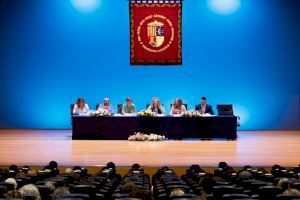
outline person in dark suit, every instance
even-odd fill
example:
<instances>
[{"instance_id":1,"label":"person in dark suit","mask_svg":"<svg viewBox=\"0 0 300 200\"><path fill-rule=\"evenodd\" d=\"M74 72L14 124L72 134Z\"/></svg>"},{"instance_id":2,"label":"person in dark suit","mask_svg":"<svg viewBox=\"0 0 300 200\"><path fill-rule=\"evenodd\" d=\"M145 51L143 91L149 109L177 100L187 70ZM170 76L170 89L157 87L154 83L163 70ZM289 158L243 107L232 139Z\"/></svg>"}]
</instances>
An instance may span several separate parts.
<instances>
[{"instance_id":1,"label":"person in dark suit","mask_svg":"<svg viewBox=\"0 0 300 200\"><path fill-rule=\"evenodd\" d=\"M196 110L202 113L203 114L210 113L208 114L214 115L214 110L213 112L212 106L207 104L207 99L206 97L202 97L201 100L201 104L199 104L195 106L195 110Z\"/></svg>"}]
</instances>

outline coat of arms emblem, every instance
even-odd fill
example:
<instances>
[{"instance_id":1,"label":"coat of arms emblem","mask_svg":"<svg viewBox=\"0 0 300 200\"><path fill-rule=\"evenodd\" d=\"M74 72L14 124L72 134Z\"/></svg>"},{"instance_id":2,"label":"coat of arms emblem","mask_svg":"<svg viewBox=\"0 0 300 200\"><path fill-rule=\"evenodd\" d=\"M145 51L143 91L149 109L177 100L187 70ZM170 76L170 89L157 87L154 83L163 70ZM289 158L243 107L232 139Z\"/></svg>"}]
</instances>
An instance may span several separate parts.
<instances>
[{"instance_id":1,"label":"coat of arms emblem","mask_svg":"<svg viewBox=\"0 0 300 200\"><path fill-rule=\"evenodd\" d=\"M161 22L154 20L156 21L151 22L147 24L147 33L149 40L149 44L153 47L159 47L163 44L164 40L164 24Z\"/></svg>"}]
</instances>

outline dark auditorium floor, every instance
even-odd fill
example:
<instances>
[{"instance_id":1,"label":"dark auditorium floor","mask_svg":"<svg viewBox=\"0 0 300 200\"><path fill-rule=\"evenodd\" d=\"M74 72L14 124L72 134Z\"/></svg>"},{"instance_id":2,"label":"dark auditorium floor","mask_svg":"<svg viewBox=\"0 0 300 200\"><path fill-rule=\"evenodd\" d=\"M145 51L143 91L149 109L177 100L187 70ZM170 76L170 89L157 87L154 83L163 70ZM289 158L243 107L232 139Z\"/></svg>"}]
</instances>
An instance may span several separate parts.
<instances>
[{"instance_id":1,"label":"dark auditorium floor","mask_svg":"<svg viewBox=\"0 0 300 200\"><path fill-rule=\"evenodd\" d=\"M128 141L72 140L70 130L30 130L0 129L0 166L6 166L10 164L37 166L44 166L51 160L55 160L62 166L72 166L76 165L89 166L103 166L109 161L115 162L117 166L129 166L137 162L143 166L153 167L166 165L171 166L188 166L192 164L197 164L208 167L216 167L219 161L226 161L232 166L238 167L248 164L254 166L271 166L275 164L292 167L299 164L300 152L300 131L239 131L237 141L215 140L189 140L175 141L171 140L160 142L132 142Z\"/></svg>"}]
</instances>

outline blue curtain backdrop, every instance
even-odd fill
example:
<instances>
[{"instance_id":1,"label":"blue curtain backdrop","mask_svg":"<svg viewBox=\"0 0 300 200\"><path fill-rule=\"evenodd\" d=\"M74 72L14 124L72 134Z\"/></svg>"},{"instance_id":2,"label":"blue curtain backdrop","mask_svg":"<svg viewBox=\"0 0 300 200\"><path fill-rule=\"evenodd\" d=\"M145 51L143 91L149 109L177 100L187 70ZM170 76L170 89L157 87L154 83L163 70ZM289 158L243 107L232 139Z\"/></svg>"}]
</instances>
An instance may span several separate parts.
<instances>
[{"instance_id":1,"label":"blue curtain backdrop","mask_svg":"<svg viewBox=\"0 0 300 200\"><path fill-rule=\"evenodd\" d=\"M78 11L70 0L5 0L0 5L0 90L1 94L0 113L0 128L18 128L61 129L70 128L69 104L75 102L78 96L84 97L91 108L102 101L103 97L110 97L112 104L123 103L127 96L132 96L138 109L143 109L153 96L158 96L164 105L168 105L177 97L181 97L193 109L203 95L215 107L218 103L233 103L235 114L241 116L241 130L300 130L299 92L300 88L300 0L241 0L241 6L236 12L229 15L223 15L213 12L205 0L187 0L183 2L183 65L163 67L134 67L129 65L129 17L128 0L102 0L99 8L93 12L85 13Z\"/></svg>"}]
</instances>

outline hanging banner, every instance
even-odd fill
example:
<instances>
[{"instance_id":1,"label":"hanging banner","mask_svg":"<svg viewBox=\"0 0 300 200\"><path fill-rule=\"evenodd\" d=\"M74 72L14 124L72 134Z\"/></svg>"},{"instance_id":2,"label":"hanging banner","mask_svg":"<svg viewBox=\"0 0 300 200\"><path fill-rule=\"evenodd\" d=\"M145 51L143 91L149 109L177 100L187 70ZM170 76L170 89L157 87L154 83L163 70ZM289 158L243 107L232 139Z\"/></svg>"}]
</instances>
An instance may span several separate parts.
<instances>
[{"instance_id":1,"label":"hanging banner","mask_svg":"<svg viewBox=\"0 0 300 200\"><path fill-rule=\"evenodd\" d=\"M182 65L182 33L181 29L182 17L182 5L181 1L156 1L157 3L149 3L140 3L145 1L131 1L130 4L130 65Z\"/></svg>"}]
</instances>

